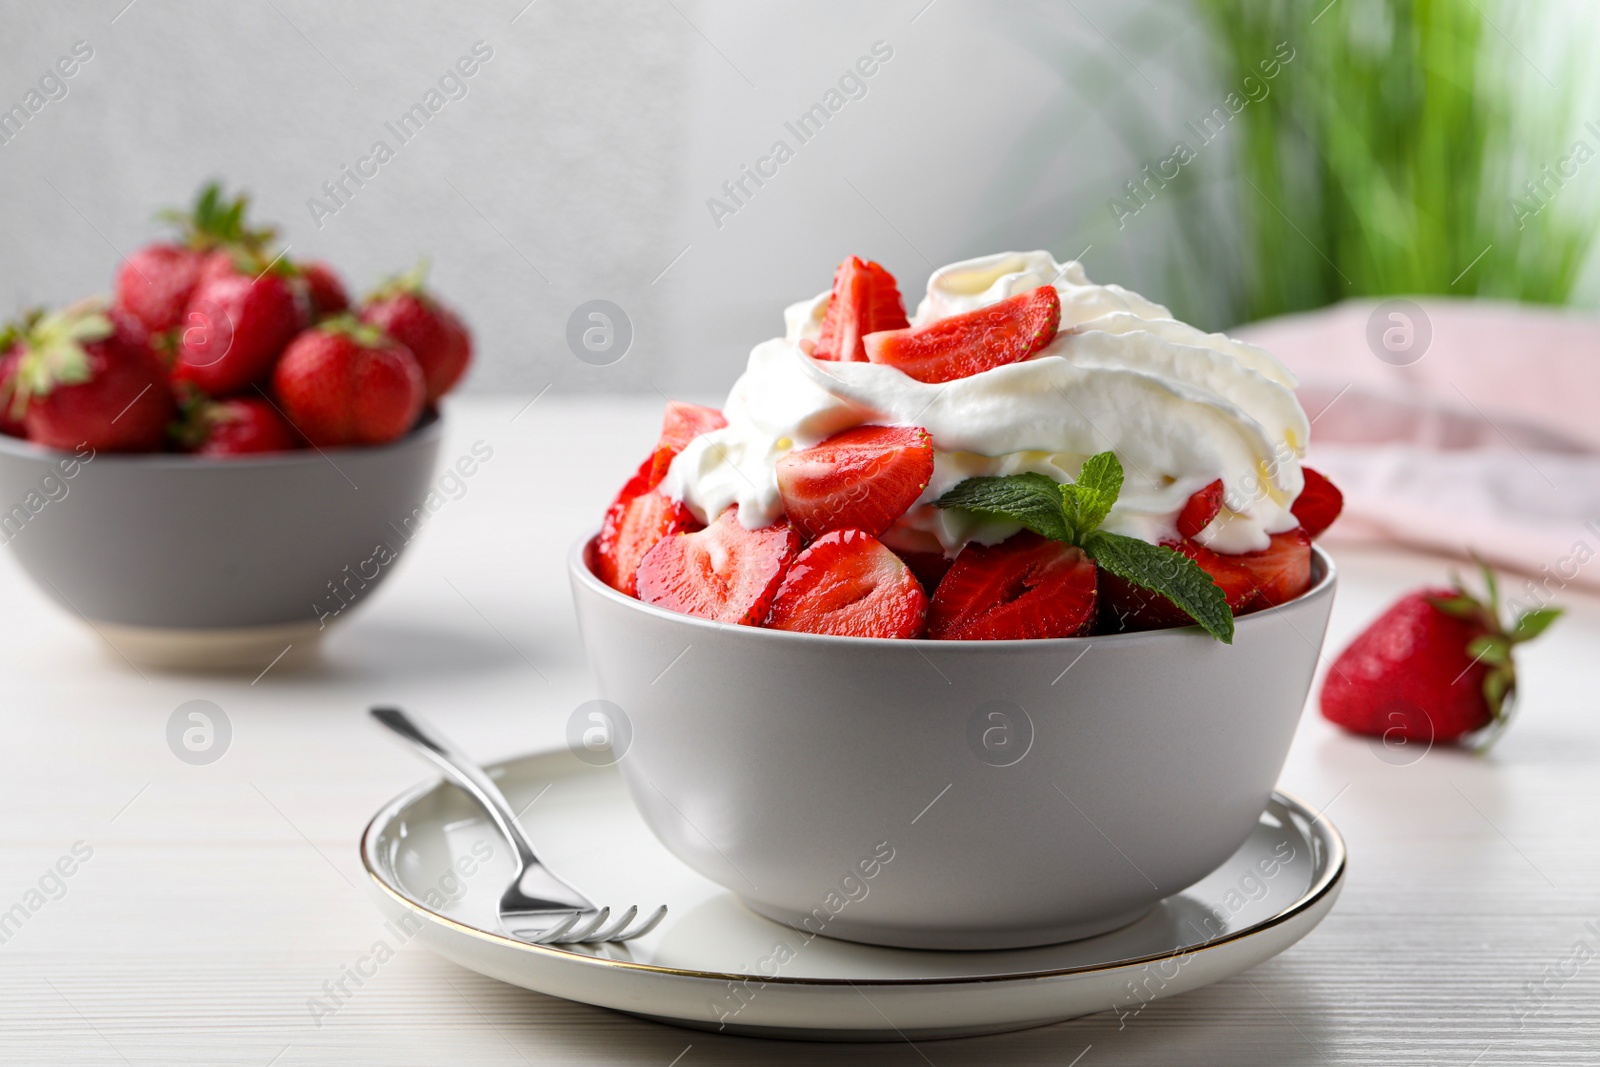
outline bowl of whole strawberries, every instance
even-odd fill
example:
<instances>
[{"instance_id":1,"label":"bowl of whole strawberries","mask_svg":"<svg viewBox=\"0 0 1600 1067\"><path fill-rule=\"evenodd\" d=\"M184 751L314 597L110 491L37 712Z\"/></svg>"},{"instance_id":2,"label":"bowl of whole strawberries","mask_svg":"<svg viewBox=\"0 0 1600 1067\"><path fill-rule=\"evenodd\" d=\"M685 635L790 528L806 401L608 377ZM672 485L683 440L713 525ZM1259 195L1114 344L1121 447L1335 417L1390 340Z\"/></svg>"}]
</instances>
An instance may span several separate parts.
<instances>
[{"instance_id":1,"label":"bowl of whole strawberries","mask_svg":"<svg viewBox=\"0 0 1600 1067\"><path fill-rule=\"evenodd\" d=\"M459 381L471 358L471 335L459 318L426 290L420 268L387 280L358 306L327 263L296 263L273 248L274 231L249 226L243 197L227 200L215 184L204 187L190 213L169 213L177 238L143 247L119 265L113 297L24 314L0 335L0 537L47 597L86 622L122 656L136 663L192 667L262 667L278 653L312 649L325 629L382 582L427 515L419 508L433 474L442 431L437 401Z\"/></svg>"},{"instance_id":2,"label":"bowl of whole strawberries","mask_svg":"<svg viewBox=\"0 0 1600 1067\"><path fill-rule=\"evenodd\" d=\"M569 559L580 632L601 694L610 704L618 766L651 830L682 860L762 914L814 934L917 949L1003 949L1086 937L1132 922L1225 863L1262 818L1305 704L1334 595L1334 565L1311 541L1339 514L1339 491L1299 462L1310 428L1287 371L1264 351L1175 321L1163 307L1039 252L989 256L936 271L913 319L886 269L853 257L840 266L830 291L788 308L786 335L758 345L722 410L670 403L659 443Z\"/></svg>"}]
</instances>

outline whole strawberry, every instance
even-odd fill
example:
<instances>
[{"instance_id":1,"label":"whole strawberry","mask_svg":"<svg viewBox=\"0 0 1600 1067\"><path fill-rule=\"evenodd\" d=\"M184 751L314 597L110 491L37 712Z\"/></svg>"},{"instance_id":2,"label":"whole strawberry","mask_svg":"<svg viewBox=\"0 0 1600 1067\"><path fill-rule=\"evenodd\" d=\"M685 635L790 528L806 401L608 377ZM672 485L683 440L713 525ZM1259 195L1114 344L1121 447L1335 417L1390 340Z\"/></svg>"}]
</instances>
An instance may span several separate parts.
<instances>
[{"instance_id":1,"label":"whole strawberry","mask_svg":"<svg viewBox=\"0 0 1600 1067\"><path fill-rule=\"evenodd\" d=\"M303 447L303 439L270 401L254 397L236 397L218 400L196 395L185 407L182 420L173 434L188 451L204 456L225 457L286 451Z\"/></svg>"},{"instance_id":2,"label":"whole strawberry","mask_svg":"<svg viewBox=\"0 0 1600 1067\"><path fill-rule=\"evenodd\" d=\"M212 397L236 392L266 378L279 355L304 324L301 306L287 278L271 269L256 275L220 271L199 283L192 294L178 338L172 372L173 380L190 383Z\"/></svg>"},{"instance_id":3,"label":"whole strawberry","mask_svg":"<svg viewBox=\"0 0 1600 1067\"><path fill-rule=\"evenodd\" d=\"M147 244L125 259L115 274L115 303L136 318L151 334L163 333L180 325L196 285L220 266L215 252L259 254L274 235L270 229L251 229L245 224L246 196L224 201L220 185L213 181L202 188L192 209L186 212L170 210L158 215L178 229L178 241ZM226 265L226 254L220 262Z\"/></svg>"},{"instance_id":4,"label":"whole strawberry","mask_svg":"<svg viewBox=\"0 0 1600 1067\"><path fill-rule=\"evenodd\" d=\"M416 357L425 378L427 402L431 404L450 391L463 375L471 359L472 342L469 330L458 316L424 288L426 264L422 263L409 272L391 278L369 296L360 316L363 321L377 326L409 348Z\"/></svg>"},{"instance_id":5,"label":"whole strawberry","mask_svg":"<svg viewBox=\"0 0 1600 1067\"><path fill-rule=\"evenodd\" d=\"M338 316L300 334L285 351L274 372L273 386L284 411L297 428L314 444L321 446L356 444L380 444L400 437L414 425L426 399L422 372L410 350L374 326L363 324L348 315Z\"/></svg>"},{"instance_id":6,"label":"whole strawberry","mask_svg":"<svg viewBox=\"0 0 1600 1067\"><path fill-rule=\"evenodd\" d=\"M86 445L97 451L159 451L175 406L162 366L148 346L145 331L136 319L116 307L106 311L100 303L84 303L44 316L34 322L20 341L13 402L23 404L23 421L28 439L52 448L75 449Z\"/></svg>"},{"instance_id":7,"label":"whole strawberry","mask_svg":"<svg viewBox=\"0 0 1600 1067\"><path fill-rule=\"evenodd\" d=\"M310 321L314 323L349 310L350 302L345 286L332 266L322 260L301 263L296 266L299 282L309 306Z\"/></svg>"},{"instance_id":8,"label":"whole strawberry","mask_svg":"<svg viewBox=\"0 0 1600 1067\"><path fill-rule=\"evenodd\" d=\"M1488 596L1482 600L1466 591L1458 580L1453 589L1426 589L1407 594L1386 611L1336 658L1321 691L1323 716L1354 733L1423 742L1450 741L1493 725L1501 729L1509 718L1516 679L1512 648L1541 634L1561 613L1559 608L1538 608L1521 613L1508 630L1501 622L1497 583L1491 570L1482 567Z\"/></svg>"}]
</instances>

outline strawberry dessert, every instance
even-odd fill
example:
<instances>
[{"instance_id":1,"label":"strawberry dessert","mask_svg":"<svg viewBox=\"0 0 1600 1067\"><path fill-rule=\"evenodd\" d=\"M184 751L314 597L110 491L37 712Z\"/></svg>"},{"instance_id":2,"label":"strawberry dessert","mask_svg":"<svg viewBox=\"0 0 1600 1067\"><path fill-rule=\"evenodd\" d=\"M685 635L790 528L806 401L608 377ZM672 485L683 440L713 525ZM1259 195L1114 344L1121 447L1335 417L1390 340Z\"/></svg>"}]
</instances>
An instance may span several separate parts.
<instances>
[{"instance_id":1,"label":"strawberry dessert","mask_svg":"<svg viewBox=\"0 0 1600 1067\"><path fill-rule=\"evenodd\" d=\"M839 265L829 291L786 309L786 335L757 345L722 409L670 403L659 443L613 500L593 548L593 571L612 588L653 605L726 623L850 637L994 640L1066 637L1196 625L1226 643L1237 615L1276 606L1305 592L1312 582L1311 542L1338 516L1343 498L1327 479L1301 464L1310 430L1290 373L1264 350L1175 321L1167 309L1119 286L1091 283L1080 264L1036 252L998 254L934 271L915 313L908 316L898 283L882 265L852 256Z\"/></svg>"}]
</instances>

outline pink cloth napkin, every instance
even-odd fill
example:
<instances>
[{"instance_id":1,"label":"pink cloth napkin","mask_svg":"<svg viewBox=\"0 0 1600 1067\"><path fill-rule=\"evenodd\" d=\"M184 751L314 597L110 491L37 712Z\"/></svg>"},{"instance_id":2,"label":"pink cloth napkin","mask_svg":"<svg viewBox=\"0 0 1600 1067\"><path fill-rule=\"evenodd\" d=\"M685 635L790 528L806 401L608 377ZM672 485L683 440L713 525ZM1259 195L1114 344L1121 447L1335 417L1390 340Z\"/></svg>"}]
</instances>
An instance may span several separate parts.
<instances>
[{"instance_id":1,"label":"pink cloth napkin","mask_svg":"<svg viewBox=\"0 0 1600 1067\"><path fill-rule=\"evenodd\" d=\"M1352 301L1322 310L1250 324L1231 332L1272 352L1301 378L1300 399L1314 422L1307 463L1328 475L1345 492L1345 510L1327 540L1394 542L1462 558L1474 551L1498 567L1518 572L1503 591L1522 608L1548 602L1569 587L1600 591L1600 318L1550 309L1499 303L1423 297L1410 301Z\"/></svg>"}]
</instances>

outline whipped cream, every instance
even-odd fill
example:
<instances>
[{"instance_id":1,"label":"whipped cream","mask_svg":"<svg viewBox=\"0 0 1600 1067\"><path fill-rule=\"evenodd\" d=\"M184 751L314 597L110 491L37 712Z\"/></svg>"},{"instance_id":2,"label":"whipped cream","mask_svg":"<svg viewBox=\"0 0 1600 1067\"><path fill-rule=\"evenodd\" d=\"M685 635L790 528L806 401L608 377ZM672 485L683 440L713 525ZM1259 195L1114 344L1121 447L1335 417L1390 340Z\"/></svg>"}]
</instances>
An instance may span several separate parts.
<instances>
[{"instance_id":1,"label":"whipped cream","mask_svg":"<svg viewBox=\"0 0 1600 1067\"><path fill-rule=\"evenodd\" d=\"M930 433L935 452L934 474L926 490L883 539L894 547L955 552L970 540L992 545L1018 531L1017 524L938 509L931 503L967 477L1033 472L1071 481L1089 455L1114 450L1125 470L1124 489L1103 527L1152 542L1176 538L1175 519L1190 495L1220 477L1224 486L1224 508L1198 539L1218 551L1236 553L1267 548L1270 535L1298 525L1289 508L1304 486L1300 465L1309 434L1308 419L1294 395L1295 378L1263 349L1176 321L1166 308L1120 286L1093 284L1077 261L1060 264L1041 251L992 255L953 264L933 273L912 325L971 311L1047 284L1061 295L1062 318L1058 337L1031 359L946 383L922 383L887 365L810 359L829 299L828 292L785 309L786 336L757 344L722 408L729 425L696 438L672 464L662 488L707 522L735 503L746 528L768 526L784 514L774 465L785 454L861 424L920 425Z\"/></svg>"}]
</instances>

